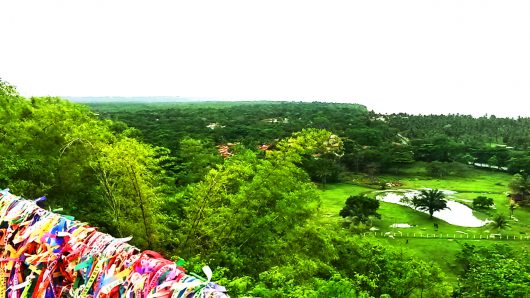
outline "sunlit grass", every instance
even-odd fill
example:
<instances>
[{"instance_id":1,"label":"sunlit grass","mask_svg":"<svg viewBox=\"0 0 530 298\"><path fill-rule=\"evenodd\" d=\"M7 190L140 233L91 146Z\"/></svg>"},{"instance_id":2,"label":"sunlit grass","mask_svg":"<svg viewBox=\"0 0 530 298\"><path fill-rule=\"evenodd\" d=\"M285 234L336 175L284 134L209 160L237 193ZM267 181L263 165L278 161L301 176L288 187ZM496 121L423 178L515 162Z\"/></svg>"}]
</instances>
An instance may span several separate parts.
<instances>
[{"instance_id":1,"label":"sunlit grass","mask_svg":"<svg viewBox=\"0 0 530 298\"><path fill-rule=\"evenodd\" d=\"M530 207L519 208L514 211L514 215L519 221L510 220L510 225L504 229L495 229L490 225L477 228L462 227L449 224L439 219L429 219L429 215L415 210L411 208L390 203L381 202L378 212L382 215L381 219L372 218L371 223L377 230L379 237L386 232L407 234L416 236L429 234L429 238L378 238L390 245L407 248L423 259L437 262L446 273L451 281L455 282L459 270L455 262L456 256L461 249L462 243L470 243L478 245L493 245L497 243L503 243L508 244L518 249L529 249L530 241L510 240L495 241L473 240L473 236L485 238L492 234L510 235L510 238L530 235ZM495 205L494 209L474 211L474 215L482 220L490 218L499 213L509 216L509 202L506 196L511 175L503 173L481 170L470 168L464 177L451 177L444 179L432 179L426 176L421 163L408 169L404 175L385 175L377 178L386 181L398 181L403 184L398 188L409 189L433 188L457 191L454 199L471 207L473 199L481 195L493 198ZM331 229L341 228L340 223L344 220L338 215L349 195L366 194L370 196L375 196L373 185L362 185L365 180L360 176L353 181L356 185L347 183L328 185L325 189L321 189L321 203L318 221ZM390 228L394 223L406 223L414 226L410 228ZM433 235L443 235L444 239L433 239ZM445 239L446 236L459 238L455 240ZM438 223L438 230L433 226Z\"/></svg>"}]
</instances>

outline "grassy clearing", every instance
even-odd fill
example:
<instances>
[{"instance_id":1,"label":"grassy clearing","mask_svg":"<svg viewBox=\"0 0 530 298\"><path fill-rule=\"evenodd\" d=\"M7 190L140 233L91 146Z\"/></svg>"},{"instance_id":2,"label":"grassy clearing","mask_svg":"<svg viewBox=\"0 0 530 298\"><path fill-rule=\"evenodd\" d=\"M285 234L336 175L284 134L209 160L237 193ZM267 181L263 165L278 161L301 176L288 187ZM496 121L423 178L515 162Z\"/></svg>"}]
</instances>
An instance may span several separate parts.
<instances>
[{"instance_id":1,"label":"grassy clearing","mask_svg":"<svg viewBox=\"0 0 530 298\"><path fill-rule=\"evenodd\" d=\"M493 198L495 205L495 209L483 211L474 211L474 215L480 219L492 218L496 213L509 214L509 204L506 194L511 176L503 173L480 170L470 168L464 177L449 177L445 179L432 179L426 176L422 164L417 164L402 175L388 175L377 177L384 181L400 182L402 184L397 188L410 189L434 188L458 191L454 199L469 206L474 198L481 195ZM514 215L519 221L510 221L510 226L502 230L495 229L488 225L477 228L462 227L449 224L439 219L429 219L429 215L414 210L408 207L382 202L378 212L382 215L381 219L372 219L372 225L379 229L378 233L387 232L416 234L460 235L464 238L468 235L483 235L498 234L517 236L525 236L530 235L530 207L515 209ZM455 282L459 270L455 262L457 254L461 249L463 243L471 243L477 245L494 245L500 243L508 244L518 249L529 249L529 241L492 241L459 239L455 240L441 239L409 238L398 238L393 239L387 238L379 238L386 243L410 250L420 258L437 262L446 273L451 281ZM321 192L322 204L320 208L320 223L324 224L329 228L338 228L342 219L338 214L349 195L367 194L375 197L373 185L366 185L367 178L359 176L352 181L356 185L346 183L329 185ZM393 223L407 223L415 226L411 228L390 228ZM438 231L434 227L434 223L438 223Z\"/></svg>"},{"instance_id":2,"label":"grassy clearing","mask_svg":"<svg viewBox=\"0 0 530 298\"><path fill-rule=\"evenodd\" d=\"M453 176L442 178L433 178L427 175L424 167L426 163L417 163L413 166L404 170L398 175L381 175L379 178L386 181L400 181L404 185L400 188L410 188L414 189L427 188L450 189L462 193L468 192L479 193L502 194L508 191L507 185L512 177L505 173L494 171L480 170L470 167L461 173L461 176Z\"/></svg>"},{"instance_id":3,"label":"grassy clearing","mask_svg":"<svg viewBox=\"0 0 530 298\"><path fill-rule=\"evenodd\" d=\"M528 242L524 241L513 241L509 242L505 241L501 242L495 241L467 240L431 239L427 239L409 238L411 239L400 238L393 239L387 238L379 238L383 243L407 250L421 259L428 261L435 261L445 273L451 283L456 284L458 275L462 269L457 262L457 256L465 243L474 245L478 247L493 246L501 243L504 244L508 244L517 250L528 250Z\"/></svg>"},{"instance_id":4,"label":"grassy clearing","mask_svg":"<svg viewBox=\"0 0 530 298\"><path fill-rule=\"evenodd\" d=\"M373 191L373 189L366 187L349 184L344 184L337 184L327 185L324 190L321 190L321 204L319 208L319 220L321 224L336 226L342 219L338 214L343 207L347 198L352 195L367 194Z\"/></svg>"}]
</instances>

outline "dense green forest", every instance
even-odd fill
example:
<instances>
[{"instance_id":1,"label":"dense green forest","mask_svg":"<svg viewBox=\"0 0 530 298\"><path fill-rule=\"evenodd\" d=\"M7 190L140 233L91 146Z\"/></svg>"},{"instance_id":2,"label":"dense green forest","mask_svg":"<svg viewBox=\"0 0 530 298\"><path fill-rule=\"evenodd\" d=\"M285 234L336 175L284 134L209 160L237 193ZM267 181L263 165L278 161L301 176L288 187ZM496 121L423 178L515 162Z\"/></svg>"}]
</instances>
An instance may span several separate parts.
<instances>
[{"instance_id":1,"label":"dense green forest","mask_svg":"<svg viewBox=\"0 0 530 298\"><path fill-rule=\"evenodd\" d=\"M305 170L314 178L321 176L330 182L337 181L339 173L348 171L372 173L391 172L411 164L415 161L435 162L432 166L433 175L445 175L459 170L459 164L477 163L505 169L511 173L530 172L530 118L497 118L493 116L476 118L463 115L434 115L422 116L403 114L383 115L368 111L364 106L351 104L268 102L236 104L219 102L190 104L181 103L151 104L91 104L92 109L105 119L110 119L138 129L137 137L148 143L170 149L177 156L190 138L213 145L237 143L253 149L264 144L271 145L305 128L325 129L340 136L345 146L341 158L323 158L311 161L306 159ZM324 170L328 173L316 173Z\"/></svg>"},{"instance_id":2,"label":"dense green forest","mask_svg":"<svg viewBox=\"0 0 530 298\"><path fill-rule=\"evenodd\" d=\"M525 236L530 235L530 179L530 118L515 119L456 115L421 116L404 114L380 115L360 105L320 103L280 103L116 104L80 105L55 97L23 98L10 84L0 81L0 186L29 199L46 195L48 208L63 208L64 212L116 236L133 236L133 243L141 248L161 251L166 257L186 259L190 267L201 268L205 263L213 268L215 282L226 286L231 296L282 297L527 297L530 293L530 254ZM401 206L375 200L375 191L399 187L401 184L413 189L452 187L470 199L483 193L495 203L498 213L489 207L488 198L475 201L476 214L485 217L506 216L499 211L511 211L510 219L494 220L491 226L466 230L470 233L506 233L521 240L506 241L426 240L367 236L373 227L387 228L397 216L408 216L419 222L418 233L439 224L441 230L456 234L454 226Z\"/></svg>"}]
</instances>

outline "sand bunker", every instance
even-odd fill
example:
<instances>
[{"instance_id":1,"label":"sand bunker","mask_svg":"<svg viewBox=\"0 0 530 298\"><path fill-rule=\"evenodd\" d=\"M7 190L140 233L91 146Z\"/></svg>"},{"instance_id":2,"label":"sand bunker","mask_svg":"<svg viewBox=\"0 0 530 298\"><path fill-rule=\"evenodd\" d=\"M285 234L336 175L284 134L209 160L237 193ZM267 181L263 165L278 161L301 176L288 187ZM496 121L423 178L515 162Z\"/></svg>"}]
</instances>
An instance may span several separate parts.
<instances>
[{"instance_id":1,"label":"sand bunker","mask_svg":"<svg viewBox=\"0 0 530 298\"><path fill-rule=\"evenodd\" d=\"M465 205L452 200L447 200L447 206L451 209L446 209L434 212L433 217L443 220L450 224L465 227L480 227L490 222L491 221L484 221L477 218L473 215L473 211ZM405 200L412 198L420 193L418 190L402 190L398 192L384 192L377 196L377 199L385 202L397 204L413 208L413 206ZM441 190L446 195L453 195L457 192L453 191ZM427 213L429 212L416 210L422 212Z\"/></svg>"}]
</instances>

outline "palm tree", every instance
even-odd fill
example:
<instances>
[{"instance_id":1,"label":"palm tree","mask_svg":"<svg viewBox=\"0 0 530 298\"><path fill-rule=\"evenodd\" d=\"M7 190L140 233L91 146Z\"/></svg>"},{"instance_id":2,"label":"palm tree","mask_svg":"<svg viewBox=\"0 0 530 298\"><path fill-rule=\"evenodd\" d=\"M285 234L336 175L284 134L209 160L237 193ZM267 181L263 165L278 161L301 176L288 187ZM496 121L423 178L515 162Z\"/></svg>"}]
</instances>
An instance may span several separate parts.
<instances>
[{"instance_id":1,"label":"palm tree","mask_svg":"<svg viewBox=\"0 0 530 298\"><path fill-rule=\"evenodd\" d=\"M412 200L412 203L416 209L424 211L428 211L431 219L433 218L433 213L436 211L442 210L447 208L448 209L447 205L447 201L445 200L445 196L443 192L436 189L430 190L421 190L419 195L414 197Z\"/></svg>"},{"instance_id":2,"label":"palm tree","mask_svg":"<svg viewBox=\"0 0 530 298\"><path fill-rule=\"evenodd\" d=\"M502 229L508 226L508 221L506 216L502 214L498 214L493 218L493 222L490 224L495 228Z\"/></svg>"}]
</instances>

